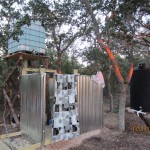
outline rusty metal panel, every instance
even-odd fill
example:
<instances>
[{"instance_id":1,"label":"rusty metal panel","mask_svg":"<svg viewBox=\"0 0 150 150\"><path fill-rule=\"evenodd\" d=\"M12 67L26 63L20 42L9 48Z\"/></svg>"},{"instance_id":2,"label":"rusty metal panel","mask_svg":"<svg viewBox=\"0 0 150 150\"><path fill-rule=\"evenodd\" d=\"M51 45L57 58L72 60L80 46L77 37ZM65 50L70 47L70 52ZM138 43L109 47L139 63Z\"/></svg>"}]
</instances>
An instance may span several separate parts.
<instances>
[{"instance_id":1,"label":"rusty metal panel","mask_svg":"<svg viewBox=\"0 0 150 150\"><path fill-rule=\"evenodd\" d=\"M92 81L91 77L89 76L81 75L83 76L78 76L78 93L79 111L80 131L80 134L97 129L103 126L103 90L102 85L100 85Z\"/></svg>"},{"instance_id":2,"label":"rusty metal panel","mask_svg":"<svg viewBox=\"0 0 150 150\"><path fill-rule=\"evenodd\" d=\"M20 127L22 131L37 142L44 142L45 136L44 138L45 118L45 100L46 74L44 73L34 73L36 74L32 74L22 75L21 78L20 86L21 100L21 114Z\"/></svg>"}]
</instances>

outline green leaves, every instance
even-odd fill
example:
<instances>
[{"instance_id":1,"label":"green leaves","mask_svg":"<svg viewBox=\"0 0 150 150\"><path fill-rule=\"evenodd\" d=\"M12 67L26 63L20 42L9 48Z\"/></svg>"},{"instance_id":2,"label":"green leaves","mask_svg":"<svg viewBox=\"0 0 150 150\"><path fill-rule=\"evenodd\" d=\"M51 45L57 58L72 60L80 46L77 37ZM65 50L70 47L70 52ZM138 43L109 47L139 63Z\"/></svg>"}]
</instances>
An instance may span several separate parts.
<instances>
[{"instance_id":1,"label":"green leaves","mask_svg":"<svg viewBox=\"0 0 150 150\"><path fill-rule=\"evenodd\" d=\"M5 54L9 53L8 52L8 41L11 37L12 38L17 41L18 41L18 36L24 33L21 30L21 26L25 25L23 24L28 24L30 23L30 19L28 15L24 15L22 14L22 10L20 4L23 4L23 1L21 0L1 0L1 5L0 3L1 8L0 13L0 17L2 21L0 23L0 36L1 34L0 41L0 46ZM18 7L15 6L19 5L18 6Z\"/></svg>"}]
</instances>

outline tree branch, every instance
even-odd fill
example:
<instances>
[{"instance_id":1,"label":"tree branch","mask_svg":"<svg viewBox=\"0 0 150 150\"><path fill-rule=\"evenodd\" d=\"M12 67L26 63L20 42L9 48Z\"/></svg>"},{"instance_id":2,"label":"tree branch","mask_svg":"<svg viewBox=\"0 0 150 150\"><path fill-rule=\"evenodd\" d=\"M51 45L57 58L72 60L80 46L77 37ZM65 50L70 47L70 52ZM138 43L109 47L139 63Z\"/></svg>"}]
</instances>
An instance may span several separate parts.
<instances>
[{"instance_id":1,"label":"tree branch","mask_svg":"<svg viewBox=\"0 0 150 150\"><path fill-rule=\"evenodd\" d=\"M73 37L67 45L66 47L61 50L61 55L67 48L68 50L68 48L74 41L78 36L77 35Z\"/></svg>"},{"instance_id":2,"label":"tree branch","mask_svg":"<svg viewBox=\"0 0 150 150\"><path fill-rule=\"evenodd\" d=\"M7 77L4 82L4 86L6 83L10 78L15 71L19 62L21 61L21 56L17 61L15 65L12 69L12 70Z\"/></svg>"},{"instance_id":3,"label":"tree branch","mask_svg":"<svg viewBox=\"0 0 150 150\"><path fill-rule=\"evenodd\" d=\"M60 50L57 44L57 39L55 31L55 29L53 29L52 34L53 34L54 42L54 43L56 47L57 51L61 51Z\"/></svg>"},{"instance_id":4,"label":"tree branch","mask_svg":"<svg viewBox=\"0 0 150 150\"><path fill-rule=\"evenodd\" d=\"M133 69L133 63L131 63L130 70L127 78L126 81L127 84L130 82L133 72L134 67Z\"/></svg>"},{"instance_id":5,"label":"tree branch","mask_svg":"<svg viewBox=\"0 0 150 150\"><path fill-rule=\"evenodd\" d=\"M13 106L13 105L5 90L3 87L3 92L4 96L7 101L11 111L13 117L17 125L19 125L19 121L16 114L14 109Z\"/></svg>"},{"instance_id":6,"label":"tree branch","mask_svg":"<svg viewBox=\"0 0 150 150\"><path fill-rule=\"evenodd\" d=\"M99 26L95 17L95 15L94 15L88 0L80 0L82 4L85 4L87 11L91 17L92 18L93 26L97 39L98 42L101 47L105 49L107 53L111 60L114 67L115 72L117 77L119 81L123 83L124 81L124 80L121 74L120 70L116 61L113 54L109 48L108 46L104 45L104 44L101 38L99 30Z\"/></svg>"}]
</instances>

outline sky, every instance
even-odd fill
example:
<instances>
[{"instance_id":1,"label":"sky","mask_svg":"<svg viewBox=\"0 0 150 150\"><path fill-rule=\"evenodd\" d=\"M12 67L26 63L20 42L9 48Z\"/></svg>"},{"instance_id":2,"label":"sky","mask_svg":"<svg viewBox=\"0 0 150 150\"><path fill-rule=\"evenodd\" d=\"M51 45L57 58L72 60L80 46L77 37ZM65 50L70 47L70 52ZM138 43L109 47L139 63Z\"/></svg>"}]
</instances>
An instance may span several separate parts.
<instances>
[{"instance_id":1,"label":"sky","mask_svg":"<svg viewBox=\"0 0 150 150\"><path fill-rule=\"evenodd\" d=\"M90 44L86 41L84 41L84 42L79 39L75 41L74 45L76 45L76 48L79 49L83 49ZM63 33L67 33L68 29L69 29L68 25L63 25L59 31L59 32ZM98 12L98 15L101 20L102 24L104 24L105 20L105 16L102 15L101 12ZM144 20L142 21L150 20L150 16L148 16L141 18ZM82 57L79 57L78 59L80 63L84 63L82 61ZM17 9L19 6L16 4L14 4L14 7ZM27 3L31 0L24 0L25 3ZM85 62L84 65L87 65ZM63 1L65 0L60 0ZM76 30L78 29L73 29ZM1 5L0 7L1 9ZM140 30L142 30L141 28ZM71 55L70 53L69 55Z\"/></svg>"}]
</instances>

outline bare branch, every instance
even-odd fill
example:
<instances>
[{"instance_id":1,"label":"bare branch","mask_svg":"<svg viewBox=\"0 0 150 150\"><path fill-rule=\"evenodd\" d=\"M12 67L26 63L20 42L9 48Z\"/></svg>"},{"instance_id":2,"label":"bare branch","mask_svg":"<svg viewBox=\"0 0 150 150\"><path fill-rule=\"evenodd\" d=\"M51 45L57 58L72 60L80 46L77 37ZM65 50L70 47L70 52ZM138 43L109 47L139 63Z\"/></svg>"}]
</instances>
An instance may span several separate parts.
<instances>
[{"instance_id":1,"label":"bare branch","mask_svg":"<svg viewBox=\"0 0 150 150\"><path fill-rule=\"evenodd\" d=\"M60 51L59 46L58 47L57 42L58 44L56 35L55 30L55 29L53 29L52 33L54 41L54 43L58 52Z\"/></svg>"},{"instance_id":2,"label":"bare branch","mask_svg":"<svg viewBox=\"0 0 150 150\"><path fill-rule=\"evenodd\" d=\"M13 106L13 105L5 90L3 87L3 92L4 96L7 101L11 111L13 117L17 125L19 125L19 121L16 114L14 109Z\"/></svg>"},{"instance_id":3,"label":"bare branch","mask_svg":"<svg viewBox=\"0 0 150 150\"><path fill-rule=\"evenodd\" d=\"M95 17L95 15L94 15L88 0L81 0L81 3L84 4L85 4L87 11L91 17L92 19L94 29L97 39L98 42L101 47L105 49L107 53L111 60L114 67L115 72L117 77L119 81L123 83L124 81L124 80L121 74L120 70L116 61L113 54L109 48L109 47L104 44L101 38L99 30L99 26Z\"/></svg>"},{"instance_id":4,"label":"bare branch","mask_svg":"<svg viewBox=\"0 0 150 150\"><path fill-rule=\"evenodd\" d=\"M130 82L133 72L134 67L133 69L133 63L131 63L130 70L128 76L126 80L127 84Z\"/></svg>"},{"instance_id":5,"label":"bare branch","mask_svg":"<svg viewBox=\"0 0 150 150\"><path fill-rule=\"evenodd\" d=\"M78 36L76 34L70 41L67 45L66 47L61 50L61 55L66 49L67 51L68 47L72 45L74 41Z\"/></svg>"}]
</instances>

